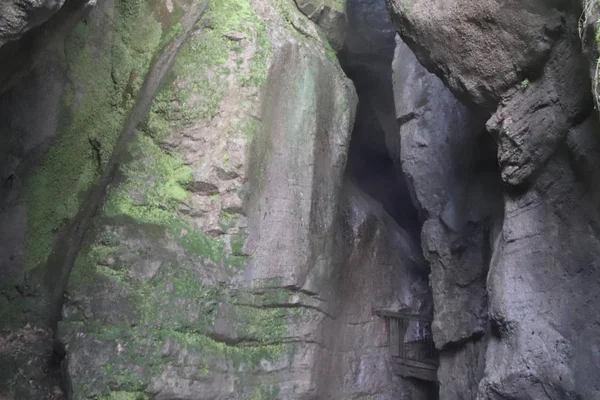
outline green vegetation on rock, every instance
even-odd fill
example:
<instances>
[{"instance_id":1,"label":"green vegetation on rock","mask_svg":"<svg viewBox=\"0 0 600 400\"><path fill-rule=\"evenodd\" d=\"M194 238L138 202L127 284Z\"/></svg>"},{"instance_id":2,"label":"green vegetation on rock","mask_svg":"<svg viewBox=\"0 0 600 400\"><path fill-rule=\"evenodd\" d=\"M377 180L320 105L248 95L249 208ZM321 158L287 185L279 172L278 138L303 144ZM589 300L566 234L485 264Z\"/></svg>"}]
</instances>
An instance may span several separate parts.
<instances>
[{"instance_id":1,"label":"green vegetation on rock","mask_svg":"<svg viewBox=\"0 0 600 400\"><path fill-rule=\"evenodd\" d=\"M181 48L169 77L154 100L146 123L141 125L128 149L128 155L108 193L102 214L96 217L94 233L81 251L69 283L69 294L76 300L68 304L69 315L61 324L61 337L68 346L77 346L81 341L90 340L97 345L105 360L94 382L89 380L86 368L96 368L93 362L82 363L72 376L76 399L101 392L101 399L127 399L148 395L148 388L167 371L183 379L194 370L192 381L226 370L238 376L236 385L258 388L256 392L249 391L248 398L265 399L276 398L279 388L272 382L263 382L257 374L265 362L272 363L290 354L294 345L285 343L289 316L295 312L286 306L288 291L267 289L253 293L243 292L228 284L229 277L239 273L246 264L248 256L243 253L246 233L235 228L238 215L222 212L219 223L225 235L217 237L204 233L184 211L190 201L189 185L193 182L195 162L184 160L173 147L164 145L198 122L209 123L221 109L223 99L233 83L253 96L265 82L272 53L271 44L264 25L256 15L247 0L223 0L211 3L197 30ZM222 133L250 140L258 134L260 122L240 114ZM214 333L216 320L230 327L227 340ZM156 41L166 40L163 34Z\"/></svg>"},{"instance_id":2,"label":"green vegetation on rock","mask_svg":"<svg viewBox=\"0 0 600 400\"><path fill-rule=\"evenodd\" d=\"M102 13L102 23L90 24L81 21L65 41L65 66L70 82L65 89L59 131L49 150L36 169L25 181L24 194L28 212L27 246L25 253L25 266L29 269L43 263L51 251L54 235L77 213L84 194L100 176L111 154L124 121L153 58L160 48L162 35L165 30L157 20L147 1L117 0L115 6L114 20ZM106 26L113 26L113 32L107 35Z\"/></svg>"}]
</instances>

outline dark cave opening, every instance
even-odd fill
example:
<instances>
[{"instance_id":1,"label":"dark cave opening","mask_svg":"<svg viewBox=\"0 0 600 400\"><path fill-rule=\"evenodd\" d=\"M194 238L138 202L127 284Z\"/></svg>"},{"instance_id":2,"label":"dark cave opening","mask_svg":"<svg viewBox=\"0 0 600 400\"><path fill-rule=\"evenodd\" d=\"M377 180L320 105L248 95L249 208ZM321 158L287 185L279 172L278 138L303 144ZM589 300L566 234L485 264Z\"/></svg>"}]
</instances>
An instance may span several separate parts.
<instances>
[{"instance_id":1,"label":"dark cave opening","mask_svg":"<svg viewBox=\"0 0 600 400\"><path fill-rule=\"evenodd\" d=\"M348 30L344 46L338 55L343 70L354 83L359 100L350 145L345 175L369 196L381 204L383 208L401 228L406 231L418 248L421 248L421 232L423 217L414 203L400 160L399 137L400 125L397 119L392 65L395 53L397 32L391 21L385 0L348 0L347 5ZM391 368L402 377L426 399L438 399L438 387L434 381L416 379L417 375L401 373ZM419 273L427 282L429 271L429 265L423 260L423 268ZM431 304L423 308L431 310Z\"/></svg>"},{"instance_id":2,"label":"dark cave opening","mask_svg":"<svg viewBox=\"0 0 600 400\"><path fill-rule=\"evenodd\" d=\"M381 0L350 0L347 5L348 30L345 44L339 55L340 64L347 75L355 84L359 101L349 152L346 173L349 179L355 181L362 190L382 204L387 213L420 245L420 232L422 223L418 211L413 202L400 162L390 152L390 144L398 142L399 127L395 113L392 63L394 56L396 31L391 21L385 2Z\"/></svg>"}]
</instances>

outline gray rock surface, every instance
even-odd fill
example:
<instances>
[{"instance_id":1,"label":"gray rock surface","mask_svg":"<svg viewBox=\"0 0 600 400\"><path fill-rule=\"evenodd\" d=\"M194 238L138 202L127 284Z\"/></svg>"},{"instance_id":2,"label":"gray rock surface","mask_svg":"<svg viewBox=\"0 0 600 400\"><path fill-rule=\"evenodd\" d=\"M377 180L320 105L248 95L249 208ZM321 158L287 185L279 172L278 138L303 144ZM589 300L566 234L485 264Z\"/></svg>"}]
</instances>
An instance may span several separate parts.
<instances>
[{"instance_id":1,"label":"gray rock surface","mask_svg":"<svg viewBox=\"0 0 600 400\"><path fill-rule=\"evenodd\" d=\"M304 14L322 29L334 51L338 52L344 44L346 36L347 21L346 18L345 0L294 0L300 11Z\"/></svg>"},{"instance_id":2,"label":"gray rock surface","mask_svg":"<svg viewBox=\"0 0 600 400\"><path fill-rule=\"evenodd\" d=\"M47 20L64 5L65 0L7 0L0 3L0 47L7 42L16 40L21 37L24 33L40 25Z\"/></svg>"},{"instance_id":3,"label":"gray rock surface","mask_svg":"<svg viewBox=\"0 0 600 400\"><path fill-rule=\"evenodd\" d=\"M466 160L465 154L476 154L464 167L467 174L454 181L453 190L470 194L465 197L441 198L437 203L442 225L430 218L423 227L424 251L446 261L441 269L432 264L433 294L447 292L443 302L435 302L436 345L443 346L454 338L458 343L442 351L439 374L441 399L566 399L598 397L598 355L580 350L584 342L595 346L597 316L591 310L598 307L598 299L592 294L598 280L594 263L599 247L594 227L598 220L595 206L597 179L597 121L591 114L591 97L586 62L582 55L577 28L578 4L565 2L502 2L491 1L476 5L455 1L443 4L425 0L408 2L389 1L398 29L419 60L429 69L439 75L452 91L470 105L471 114L484 116L475 126L480 133L465 140L460 152L450 156L451 164ZM466 299L476 300L451 308L458 297L452 287L460 288ZM411 159L416 150L404 146L401 151L411 154L403 166L410 177ZM418 200L420 184L428 188L431 180L411 179ZM454 232L460 225L472 233L457 240ZM455 375L458 365L468 365L468 374ZM449 143L463 137L460 129L450 134ZM438 103L434 115L452 108ZM424 148L431 146L431 138L417 142ZM493 115L482 127L487 113L481 114L481 108ZM464 321L456 330L449 321ZM419 120L412 115L406 125ZM480 218L464 217L474 212ZM464 320L467 309L473 316ZM495 172L496 158L501 171ZM478 192L490 197L477 197Z\"/></svg>"},{"instance_id":4,"label":"gray rock surface","mask_svg":"<svg viewBox=\"0 0 600 400\"><path fill-rule=\"evenodd\" d=\"M596 266L600 245L595 228L599 219L595 205L598 197L596 174L600 151L595 117L570 130L567 146L551 158L531 190L524 194L507 198L503 234L498 243L488 278L490 294L490 316L496 333L490 341L487 357L486 376L480 387L480 398L490 399L530 397L544 399L594 398L599 396L600 359L594 350L599 332L595 310L598 306L597 287L600 277ZM520 348L519 354L515 354L514 348Z\"/></svg>"},{"instance_id":5,"label":"gray rock surface","mask_svg":"<svg viewBox=\"0 0 600 400\"><path fill-rule=\"evenodd\" d=\"M0 5L0 56L8 61L0 67L0 279L0 365L0 398L62 399L54 334L66 345L65 368L76 400L89 397L179 399L327 399L428 400L436 397L430 387L391 374L385 322L372 313L377 307L434 313L433 336L440 352L439 389L441 400L594 399L600 397L599 238L600 140L588 77L595 78L597 8L586 5L579 38L579 5L566 1L544 1L388 0L393 18L406 44L397 38L383 0L329 1L321 0L212 2L207 19L182 47L169 80L155 98L148 117L127 147L127 155L107 190L107 200L90 225L66 290L58 334L44 326L45 298L39 282L52 286L57 280L44 266L58 236L76 216L87 191L104 172L115 142L156 53L177 34L177 18L187 13L189 3L166 0L124 9L128 3L105 0L66 37L83 13L80 2L5 2ZM347 35L339 56L361 99L354 128L356 95L325 40L338 50Z\"/></svg>"},{"instance_id":6,"label":"gray rock surface","mask_svg":"<svg viewBox=\"0 0 600 400\"><path fill-rule=\"evenodd\" d=\"M423 251L431 267L431 281L434 304L433 332L436 345L441 350L438 374L441 399L461 399L474 398L477 384L483 375L484 363L480 361L485 351L485 340L481 339L487 329L487 305L486 278L490 252L488 240L491 223L502 211L502 198L496 166L485 158L493 155L493 150L482 131L483 121L458 101L439 79L420 65L412 51L398 37L393 65L396 112L400 125L398 138L392 145L401 151L395 155L400 159L415 202L426 220L421 233ZM459 378L456 371L465 365L469 366Z\"/></svg>"},{"instance_id":7,"label":"gray rock surface","mask_svg":"<svg viewBox=\"0 0 600 400\"><path fill-rule=\"evenodd\" d=\"M324 347L319 358L318 392L317 399L343 399L351 397L353 393L360 393L364 398L422 400L432 399L428 387L393 375L389 355L386 321L373 314L375 309L409 309L416 313L430 313L431 298L426 277L421 271L424 261L417 246L408 233L401 228L383 208L381 204L371 198L350 181L346 181L341 197L340 225L337 235L337 252L342 255L334 270L328 289L332 300L328 305L331 314L321 322L321 334Z\"/></svg>"},{"instance_id":8,"label":"gray rock surface","mask_svg":"<svg viewBox=\"0 0 600 400\"><path fill-rule=\"evenodd\" d=\"M424 65L443 79L446 84L461 98L493 111L504 93L519 82L527 78L531 80L539 75L554 45L562 37L566 28L565 19L569 18L572 25L577 5L573 2L562 0L548 2L533 0L524 2L516 0L507 1L486 0L475 5L467 0L454 0L443 3L432 0L414 0L408 1L388 0L392 17L405 42L410 46ZM566 14L565 9L573 9L573 14Z\"/></svg>"},{"instance_id":9,"label":"gray rock surface","mask_svg":"<svg viewBox=\"0 0 600 400\"><path fill-rule=\"evenodd\" d=\"M600 19L600 3L589 0L583 0L583 7L584 9L580 19L580 35L583 47L583 51L589 62L590 76L593 82L592 89L597 110L600 104L600 89L598 85L600 76L598 66L598 58L600 54L599 49L599 44L596 38L598 30L598 22Z\"/></svg>"}]
</instances>

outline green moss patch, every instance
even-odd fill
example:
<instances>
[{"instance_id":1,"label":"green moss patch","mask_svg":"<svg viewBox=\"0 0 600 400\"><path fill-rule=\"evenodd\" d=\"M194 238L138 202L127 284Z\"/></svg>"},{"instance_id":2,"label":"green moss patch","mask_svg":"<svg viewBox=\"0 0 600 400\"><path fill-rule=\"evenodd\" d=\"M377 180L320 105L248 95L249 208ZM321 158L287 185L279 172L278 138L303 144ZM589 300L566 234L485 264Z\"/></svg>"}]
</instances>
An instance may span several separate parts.
<instances>
[{"instance_id":1,"label":"green moss patch","mask_svg":"<svg viewBox=\"0 0 600 400\"><path fill-rule=\"evenodd\" d=\"M69 79L63 99L59 134L38 167L25 182L24 195L28 208L28 233L25 260L26 268L30 269L44 262L51 250L54 235L77 213L84 193L97 181L111 154L125 119L141 86L152 59L161 47L162 38L167 29L157 21L149 3L141 0L117 0L114 21L97 10L95 23L81 22L65 40L65 66Z\"/></svg>"}]
</instances>

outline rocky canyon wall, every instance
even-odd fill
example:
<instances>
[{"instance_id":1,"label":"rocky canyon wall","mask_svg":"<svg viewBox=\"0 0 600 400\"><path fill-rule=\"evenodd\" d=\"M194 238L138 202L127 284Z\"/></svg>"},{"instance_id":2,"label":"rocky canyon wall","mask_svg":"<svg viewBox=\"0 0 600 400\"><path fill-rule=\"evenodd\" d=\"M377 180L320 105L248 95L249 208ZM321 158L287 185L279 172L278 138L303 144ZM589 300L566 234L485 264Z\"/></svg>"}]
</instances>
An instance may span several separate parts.
<instances>
[{"instance_id":1,"label":"rocky canyon wall","mask_svg":"<svg viewBox=\"0 0 600 400\"><path fill-rule=\"evenodd\" d=\"M422 64L439 77L467 107L441 103L444 96L437 96L401 129L405 170L412 178L417 199L430 214L423 230L424 253L430 255L435 306L434 336L441 351L440 376L440 398L455 399L591 399L598 396L598 358L595 354L598 333L596 320L598 269L595 262L600 248L596 231L598 221L597 194L598 130L596 113L593 108L588 62L583 55L578 24L582 9L576 2L471 2L390 1L389 6L398 31ZM423 172L414 156L429 151L445 168L445 173L463 170L458 180L446 174L447 190L434 197L422 194L433 188L419 179ZM462 113L461 124L441 127L451 132L449 142L438 142L425 135L436 120L451 121ZM596 66L595 48L587 51ZM405 66L398 69L406 76Z\"/></svg>"},{"instance_id":2,"label":"rocky canyon wall","mask_svg":"<svg viewBox=\"0 0 600 400\"><path fill-rule=\"evenodd\" d=\"M373 314L375 307L425 307L428 294L422 256L412 237L375 201L344 174L357 101L353 83L344 76L335 54L344 39L346 23L344 6L281 1L136 1L100 0L92 9L76 2L46 4L55 14L30 25L31 11L0 51L16 57L14 67L3 70L0 114L2 199L0 312L2 317L0 392L1 398L192 399L366 399L427 398L428 389L393 376L389 362L385 322Z\"/></svg>"},{"instance_id":3,"label":"rocky canyon wall","mask_svg":"<svg viewBox=\"0 0 600 400\"><path fill-rule=\"evenodd\" d=\"M600 141L597 116L598 3L554 0L501 1L371 0L156 0L40 1L18 0L0 4L0 364L0 399L340 399L417 400L596 399L600 394L598 295ZM400 378L392 372L386 322L373 313L381 307L434 315L432 331L439 354L438 385Z\"/></svg>"}]
</instances>

